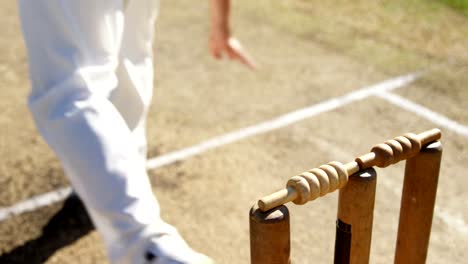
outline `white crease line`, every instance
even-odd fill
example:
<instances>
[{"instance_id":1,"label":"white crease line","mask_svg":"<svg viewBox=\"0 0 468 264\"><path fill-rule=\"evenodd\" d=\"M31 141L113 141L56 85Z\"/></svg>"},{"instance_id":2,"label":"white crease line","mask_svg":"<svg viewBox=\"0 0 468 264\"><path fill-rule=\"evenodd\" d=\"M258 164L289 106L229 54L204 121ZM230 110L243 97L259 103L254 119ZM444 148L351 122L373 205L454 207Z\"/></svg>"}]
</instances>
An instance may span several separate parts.
<instances>
[{"instance_id":1,"label":"white crease line","mask_svg":"<svg viewBox=\"0 0 468 264\"><path fill-rule=\"evenodd\" d=\"M339 108L351 103L385 91L390 91L407 85L420 77L422 73L418 72L396 77L356 91L334 98L322 102L278 117L274 119L241 129L212 139L201 143L194 146L153 158L148 160L147 169L153 169L167 165L178 161L183 160L211 149L225 145L245 138L264 133L277 129L316 115ZM13 216L28 212L34 211L40 208L65 200L71 192L71 187L66 187L61 189L49 192L41 195L35 196L8 207L0 208L0 222L5 220Z\"/></svg>"},{"instance_id":2,"label":"white crease line","mask_svg":"<svg viewBox=\"0 0 468 264\"><path fill-rule=\"evenodd\" d=\"M437 206L435 206L435 215L441 219L446 225L453 228L459 232L462 236L468 237L468 225L465 221L461 213L458 213L455 215L450 214L447 210L443 210L443 209Z\"/></svg>"},{"instance_id":3,"label":"white crease line","mask_svg":"<svg viewBox=\"0 0 468 264\"><path fill-rule=\"evenodd\" d=\"M415 103L398 95L391 93L387 91L383 91L376 93L376 97L377 96L383 99L404 109L414 113L438 125L461 135L468 138L468 126L463 125L423 106Z\"/></svg>"},{"instance_id":4,"label":"white crease line","mask_svg":"<svg viewBox=\"0 0 468 264\"><path fill-rule=\"evenodd\" d=\"M256 135L261 134L284 127L310 117L342 107L355 101L364 99L370 96L378 94L386 91L390 91L407 85L420 77L421 73L417 72L401 76L352 92L339 97L333 98L302 109L285 114L274 119L244 128L238 130L209 140L188 148L166 154L162 156L149 159L147 165L148 169L152 169L179 161L206 151L215 148L246 138Z\"/></svg>"},{"instance_id":5,"label":"white crease line","mask_svg":"<svg viewBox=\"0 0 468 264\"><path fill-rule=\"evenodd\" d=\"M12 216L19 215L23 213L34 211L40 208L51 205L58 202L62 201L69 197L72 192L71 187L64 187L44 194L38 195L26 200L19 202L12 206L4 208L0 208L0 222L5 220Z\"/></svg>"}]
</instances>

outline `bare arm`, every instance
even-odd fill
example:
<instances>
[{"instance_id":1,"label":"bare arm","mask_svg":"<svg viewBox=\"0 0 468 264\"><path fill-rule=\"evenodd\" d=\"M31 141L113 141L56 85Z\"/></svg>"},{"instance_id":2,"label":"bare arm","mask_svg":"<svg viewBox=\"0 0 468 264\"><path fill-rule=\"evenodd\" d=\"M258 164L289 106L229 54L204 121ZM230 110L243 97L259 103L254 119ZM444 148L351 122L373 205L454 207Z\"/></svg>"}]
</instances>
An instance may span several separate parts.
<instances>
[{"instance_id":1,"label":"bare arm","mask_svg":"<svg viewBox=\"0 0 468 264\"><path fill-rule=\"evenodd\" d=\"M230 14L230 0L210 0L211 18L210 50L213 56L218 59L223 57L223 53L232 59L237 60L242 63L251 68L255 68L256 67L254 62L236 39L231 36L229 20Z\"/></svg>"},{"instance_id":2,"label":"bare arm","mask_svg":"<svg viewBox=\"0 0 468 264\"><path fill-rule=\"evenodd\" d=\"M229 28L230 4L230 0L210 0L211 2L211 22L212 30L222 30L226 32L224 33L229 33Z\"/></svg>"}]
</instances>

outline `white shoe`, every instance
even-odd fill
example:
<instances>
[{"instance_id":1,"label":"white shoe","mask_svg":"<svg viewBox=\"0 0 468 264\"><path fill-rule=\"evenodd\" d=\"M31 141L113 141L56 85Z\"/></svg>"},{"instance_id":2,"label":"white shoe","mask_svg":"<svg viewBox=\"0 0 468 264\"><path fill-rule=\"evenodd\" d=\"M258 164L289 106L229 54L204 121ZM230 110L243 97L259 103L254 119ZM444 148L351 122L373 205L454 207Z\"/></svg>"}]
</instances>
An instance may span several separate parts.
<instances>
[{"instance_id":1,"label":"white shoe","mask_svg":"<svg viewBox=\"0 0 468 264\"><path fill-rule=\"evenodd\" d=\"M206 256L193 250L184 240L177 231L176 229L171 226L166 232L151 239L151 242L147 249L145 257L148 264L214 264L213 260Z\"/></svg>"}]
</instances>

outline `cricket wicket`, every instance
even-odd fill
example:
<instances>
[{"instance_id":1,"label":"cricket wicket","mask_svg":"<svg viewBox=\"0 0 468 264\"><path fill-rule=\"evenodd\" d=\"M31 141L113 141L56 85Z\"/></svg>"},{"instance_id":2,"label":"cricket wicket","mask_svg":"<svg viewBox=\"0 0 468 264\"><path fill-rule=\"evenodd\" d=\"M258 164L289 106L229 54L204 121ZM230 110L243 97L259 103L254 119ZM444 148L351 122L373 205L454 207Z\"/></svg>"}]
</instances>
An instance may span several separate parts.
<instances>
[{"instance_id":1,"label":"cricket wicket","mask_svg":"<svg viewBox=\"0 0 468 264\"><path fill-rule=\"evenodd\" d=\"M397 242L395 254L395 263L425 263L430 235L443 145L438 141L442 135L439 129L432 129L417 135L410 133L374 146L370 152L357 158L351 162L344 164L335 161L292 177L288 182L285 188L260 199L250 212L251 264L290 264L290 245L289 212L284 204L291 201L297 204L302 204L339 189L338 208L334 263L369 263L377 173L372 167L385 167L407 159L403 186Z\"/></svg>"}]
</instances>

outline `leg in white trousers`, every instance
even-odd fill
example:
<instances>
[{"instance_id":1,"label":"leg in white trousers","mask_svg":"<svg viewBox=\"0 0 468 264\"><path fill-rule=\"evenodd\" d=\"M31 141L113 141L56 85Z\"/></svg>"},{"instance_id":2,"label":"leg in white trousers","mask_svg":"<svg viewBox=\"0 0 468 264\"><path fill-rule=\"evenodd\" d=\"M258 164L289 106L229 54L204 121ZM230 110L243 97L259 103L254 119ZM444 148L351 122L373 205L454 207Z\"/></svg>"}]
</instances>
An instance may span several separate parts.
<instances>
[{"instance_id":1,"label":"leg in white trousers","mask_svg":"<svg viewBox=\"0 0 468 264\"><path fill-rule=\"evenodd\" d=\"M161 250L159 245L153 245L150 241L156 241L163 234L177 231L160 220L159 206L152 192L145 167L146 155L145 121L152 94L153 76L152 53L153 26L157 11L158 0L19 0L20 15L29 59L32 90L29 100L29 105L38 129L61 161L72 186L83 200L92 219L107 246L110 259L114 263L144 263L144 250L148 247L156 247L156 251ZM164 248L171 243L165 243Z\"/></svg>"}]
</instances>

